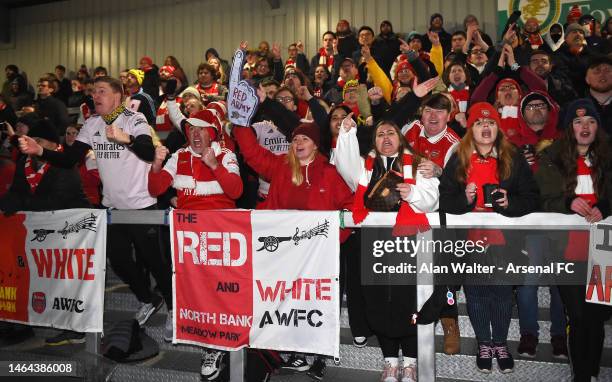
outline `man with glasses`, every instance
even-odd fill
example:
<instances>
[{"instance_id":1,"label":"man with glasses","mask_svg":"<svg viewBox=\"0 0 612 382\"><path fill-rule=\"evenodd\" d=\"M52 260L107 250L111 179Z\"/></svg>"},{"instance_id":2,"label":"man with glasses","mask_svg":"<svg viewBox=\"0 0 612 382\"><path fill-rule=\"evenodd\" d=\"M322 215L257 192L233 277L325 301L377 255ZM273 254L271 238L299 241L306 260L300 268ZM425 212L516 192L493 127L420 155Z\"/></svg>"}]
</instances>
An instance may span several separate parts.
<instances>
[{"instance_id":1,"label":"man with glasses","mask_svg":"<svg viewBox=\"0 0 612 382\"><path fill-rule=\"evenodd\" d=\"M57 82L55 77L50 75L44 75L39 80L37 85L38 95L37 99L35 102L35 109L39 116L50 120L55 128L58 136L63 136L65 132L66 128L69 124L69 116L65 104L57 98L54 95L57 90Z\"/></svg>"},{"instance_id":2,"label":"man with glasses","mask_svg":"<svg viewBox=\"0 0 612 382\"><path fill-rule=\"evenodd\" d=\"M519 135L515 141L533 171L537 171L536 156L561 135L557 127L559 107L546 93L534 91L524 96L520 103L519 126ZM531 276L527 276L523 285L517 287L517 300L521 338L517 351L520 357L531 358L536 357L539 333L538 316L538 299L537 294L539 282L538 278ZM550 333L553 358L567 359L567 351L565 331L566 324L564 310L557 286L551 286L550 318L551 322ZM525 240L525 248L529 261L529 265L542 265L554 261L551 257L549 237L546 233L539 232L526 235Z\"/></svg>"},{"instance_id":3,"label":"man with glasses","mask_svg":"<svg viewBox=\"0 0 612 382\"><path fill-rule=\"evenodd\" d=\"M567 76L555 68L551 56L548 52L541 50L536 50L532 52L529 61L529 68L542 79L546 81L547 92L562 108L569 102L579 97L573 87L571 82Z\"/></svg>"}]
</instances>

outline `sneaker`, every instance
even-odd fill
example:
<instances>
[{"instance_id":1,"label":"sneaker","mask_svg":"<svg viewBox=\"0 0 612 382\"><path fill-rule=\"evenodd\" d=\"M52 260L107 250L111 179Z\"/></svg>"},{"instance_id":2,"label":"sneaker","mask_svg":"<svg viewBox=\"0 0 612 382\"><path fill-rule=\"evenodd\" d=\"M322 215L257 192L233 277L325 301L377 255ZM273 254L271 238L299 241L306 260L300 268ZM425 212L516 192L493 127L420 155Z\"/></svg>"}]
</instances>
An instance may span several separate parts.
<instances>
[{"instance_id":1,"label":"sneaker","mask_svg":"<svg viewBox=\"0 0 612 382\"><path fill-rule=\"evenodd\" d=\"M493 348L487 344L483 343L479 345L479 350L476 361L477 367L480 372L487 373L491 373L492 367L492 361L494 354Z\"/></svg>"},{"instance_id":2,"label":"sneaker","mask_svg":"<svg viewBox=\"0 0 612 382\"><path fill-rule=\"evenodd\" d=\"M291 353L290 357L286 361L281 364L281 368L290 370L299 371L305 371L309 370L310 366L307 362L305 356L301 354Z\"/></svg>"},{"instance_id":3,"label":"sneaker","mask_svg":"<svg viewBox=\"0 0 612 382\"><path fill-rule=\"evenodd\" d=\"M500 371L503 373L509 373L513 371L514 365L514 361L512 356L506 344L497 344L493 346L493 350L494 354L497 359L497 363Z\"/></svg>"},{"instance_id":4,"label":"sneaker","mask_svg":"<svg viewBox=\"0 0 612 382\"><path fill-rule=\"evenodd\" d=\"M55 346L70 344L80 344L86 342L85 337L85 333L81 333L68 330L63 330L62 332L55 336L46 339L45 342L46 345Z\"/></svg>"},{"instance_id":5,"label":"sneaker","mask_svg":"<svg viewBox=\"0 0 612 382\"><path fill-rule=\"evenodd\" d=\"M458 354L460 351L460 335L458 322L457 318L441 318L441 322L444 333L444 353L448 355Z\"/></svg>"},{"instance_id":6,"label":"sneaker","mask_svg":"<svg viewBox=\"0 0 612 382\"><path fill-rule=\"evenodd\" d=\"M413 364L409 364L408 366L404 366L401 371L401 382L416 382L417 380L417 365Z\"/></svg>"},{"instance_id":7,"label":"sneaker","mask_svg":"<svg viewBox=\"0 0 612 382\"><path fill-rule=\"evenodd\" d=\"M221 351L213 350L205 350L202 358L201 365L201 379L205 381L211 381L217 378L225 366L224 357L225 359L225 352Z\"/></svg>"},{"instance_id":8,"label":"sneaker","mask_svg":"<svg viewBox=\"0 0 612 382\"><path fill-rule=\"evenodd\" d=\"M381 377L381 382L398 382L398 367L393 365L393 368L389 362L385 362L385 366Z\"/></svg>"},{"instance_id":9,"label":"sneaker","mask_svg":"<svg viewBox=\"0 0 612 382\"><path fill-rule=\"evenodd\" d=\"M164 328L164 341L168 342L172 342L174 329L173 324L173 312L174 311L170 310L167 315Z\"/></svg>"},{"instance_id":10,"label":"sneaker","mask_svg":"<svg viewBox=\"0 0 612 382\"><path fill-rule=\"evenodd\" d=\"M141 327L145 325L149 318L156 312L160 309L164 302L162 296L156 295L151 303L142 303L139 309L134 318L136 319Z\"/></svg>"},{"instance_id":11,"label":"sneaker","mask_svg":"<svg viewBox=\"0 0 612 382\"><path fill-rule=\"evenodd\" d=\"M324 372L326 368L326 362L324 358L320 357L316 357L316 358L307 373L308 376L315 380L320 381L322 380L324 376Z\"/></svg>"},{"instance_id":12,"label":"sneaker","mask_svg":"<svg viewBox=\"0 0 612 382\"><path fill-rule=\"evenodd\" d=\"M519 345L517 349L519 356L529 358L535 358L537 349L538 342L538 338L535 336L530 334L521 335L521 336Z\"/></svg>"},{"instance_id":13,"label":"sneaker","mask_svg":"<svg viewBox=\"0 0 612 382\"><path fill-rule=\"evenodd\" d=\"M366 346L367 344L367 337L358 336L353 338L353 345L358 348L362 348Z\"/></svg>"},{"instance_id":14,"label":"sneaker","mask_svg":"<svg viewBox=\"0 0 612 382\"><path fill-rule=\"evenodd\" d=\"M564 336L552 336L551 339L552 350L552 354L554 358L563 359L568 359L568 351L566 337Z\"/></svg>"}]
</instances>

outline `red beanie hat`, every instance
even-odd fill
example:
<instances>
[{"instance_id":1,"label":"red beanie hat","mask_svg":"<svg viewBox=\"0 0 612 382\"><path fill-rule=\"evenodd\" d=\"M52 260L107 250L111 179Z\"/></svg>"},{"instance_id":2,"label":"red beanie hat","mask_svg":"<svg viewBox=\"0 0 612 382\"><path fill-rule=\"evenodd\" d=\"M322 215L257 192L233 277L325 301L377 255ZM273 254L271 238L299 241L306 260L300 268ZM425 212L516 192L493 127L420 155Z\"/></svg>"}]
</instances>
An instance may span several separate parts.
<instances>
[{"instance_id":1,"label":"red beanie hat","mask_svg":"<svg viewBox=\"0 0 612 382\"><path fill-rule=\"evenodd\" d=\"M521 87L517 81L511 78L503 78L497 83L495 91L496 91L496 96L500 87L505 84L510 84L514 85L517 89L519 93L519 97L522 98L522 91Z\"/></svg>"},{"instance_id":2,"label":"red beanie hat","mask_svg":"<svg viewBox=\"0 0 612 382\"><path fill-rule=\"evenodd\" d=\"M501 120L500 116L498 112L494 107L494 106L487 102L479 102L469 107L468 114L467 125L470 129L476 121L481 118L487 118L491 119L495 121L499 129L501 129Z\"/></svg>"},{"instance_id":3,"label":"red beanie hat","mask_svg":"<svg viewBox=\"0 0 612 382\"><path fill-rule=\"evenodd\" d=\"M217 118L210 110L205 109L191 115L185 122L192 126L207 128L211 141L217 140L218 133L221 129L219 122ZM184 126L185 134L189 138L189 130L187 126Z\"/></svg>"},{"instance_id":4,"label":"red beanie hat","mask_svg":"<svg viewBox=\"0 0 612 382\"><path fill-rule=\"evenodd\" d=\"M218 113L221 120L225 120L227 117L227 109L226 102L224 101L213 101L215 102L210 102L207 106L208 109L212 109L216 111Z\"/></svg>"},{"instance_id":5,"label":"red beanie hat","mask_svg":"<svg viewBox=\"0 0 612 382\"><path fill-rule=\"evenodd\" d=\"M153 61L151 57L147 56L143 56L140 61L144 61L150 66L154 65L153 64Z\"/></svg>"},{"instance_id":6,"label":"red beanie hat","mask_svg":"<svg viewBox=\"0 0 612 382\"><path fill-rule=\"evenodd\" d=\"M398 72L405 69L409 69L412 73L412 74L416 76L416 73L413 67L407 59L405 60L400 60L397 65L396 68L396 77Z\"/></svg>"},{"instance_id":7,"label":"red beanie hat","mask_svg":"<svg viewBox=\"0 0 612 382\"><path fill-rule=\"evenodd\" d=\"M304 135L308 137L313 140L316 146L320 148L320 134L318 125L314 123L302 123L292 132L292 138L298 135Z\"/></svg>"},{"instance_id":8,"label":"red beanie hat","mask_svg":"<svg viewBox=\"0 0 612 382\"><path fill-rule=\"evenodd\" d=\"M582 13L580 8L578 5L574 5L567 14L566 21L568 24L571 19L579 19L582 15Z\"/></svg>"},{"instance_id":9,"label":"red beanie hat","mask_svg":"<svg viewBox=\"0 0 612 382\"><path fill-rule=\"evenodd\" d=\"M163 65L159 70L159 72L160 76L163 72L167 72L170 76L171 78L174 74L175 70L176 70L174 66L167 65Z\"/></svg>"}]
</instances>

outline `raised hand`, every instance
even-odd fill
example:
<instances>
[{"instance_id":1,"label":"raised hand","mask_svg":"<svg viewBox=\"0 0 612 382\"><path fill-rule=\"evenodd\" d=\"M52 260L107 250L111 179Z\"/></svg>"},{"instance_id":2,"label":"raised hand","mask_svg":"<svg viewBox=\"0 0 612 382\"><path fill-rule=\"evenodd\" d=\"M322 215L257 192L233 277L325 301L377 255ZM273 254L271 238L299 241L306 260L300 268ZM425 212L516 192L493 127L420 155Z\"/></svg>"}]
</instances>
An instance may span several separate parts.
<instances>
[{"instance_id":1,"label":"raised hand","mask_svg":"<svg viewBox=\"0 0 612 382\"><path fill-rule=\"evenodd\" d=\"M368 96L373 103L378 103L383 97L383 92L381 88L377 86L374 86L368 90Z\"/></svg>"},{"instance_id":2,"label":"raised hand","mask_svg":"<svg viewBox=\"0 0 612 382\"><path fill-rule=\"evenodd\" d=\"M432 46L438 46L440 45L440 41L439 36L436 32L428 31L427 34Z\"/></svg>"},{"instance_id":3,"label":"raised hand","mask_svg":"<svg viewBox=\"0 0 612 382\"><path fill-rule=\"evenodd\" d=\"M428 80L422 83L418 84L415 76L413 83L412 89L414 93L417 97L422 98L435 88L439 81L441 77L435 77Z\"/></svg>"},{"instance_id":4,"label":"raised hand","mask_svg":"<svg viewBox=\"0 0 612 382\"><path fill-rule=\"evenodd\" d=\"M351 112L342 120L341 124L341 128L348 132L353 128L357 128L357 124L356 123L353 119L353 112Z\"/></svg>"},{"instance_id":5,"label":"raised hand","mask_svg":"<svg viewBox=\"0 0 612 382\"><path fill-rule=\"evenodd\" d=\"M303 54L304 52L304 45L302 41L298 40L296 44L296 48L298 49L298 52Z\"/></svg>"},{"instance_id":6,"label":"raised hand","mask_svg":"<svg viewBox=\"0 0 612 382\"><path fill-rule=\"evenodd\" d=\"M308 101L312 98L312 96L307 86L299 86L296 93L297 97L301 100Z\"/></svg>"},{"instance_id":7,"label":"raised hand","mask_svg":"<svg viewBox=\"0 0 612 382\"><path fill-rule=\"evenodd\" d=\"M281 58L281 48L279 43L273 43L272 49L271 49L273 56L274 59L276 60L280 60Z\"/></svg>"},{"instance_id":8,"label":"raised hand","mask_svg":"<svg viewBox=\"0 0 612 382\"><path fill-rule=\"evenodd\" d=\"M509 25L508 29L504 35L503 38L503 42L506 44L511 44L517 36L515 28L516 23L513 23Z\"/></svg>"},{"instance_id":9,"label":"raised hand","mask_svg":"<svg viewBox=\"0 0 612 382\"><path fill-rule=\"evenodd\" d=\"M363 59L366 63L370 61L372 58L371 54L370 49L368 46L364 45L361 49L362 57Z\"/></svg>"},{"instance_id":10,"label":"raised hand","mask_svg":"<svg viewBox=\"0 0 612 382\"><path fill-rule=\"evenodd\" d=\"M25 135L18 138L19 146L20 151L24 154L29 155L35 155L40 156L43 152L43 148L32 138Z\"/></svg>"},{"instance_id":11,"label":"raised hand","mask_svg":"<svg viewBox=\"0 0 612 382\"><path fill-rule=\"evenodd\" d=\"M503 48L503 50L506 56L506 61L508 65L512 65L516 63L512 46L509 44L505 44Z\"/></svg>"},{"instance_id":12,"label":"raised hand","mask_svg":"<svg viewBox=\"0 0 612 382\"><path fill-rule=\"evenodd\" d=\"M400 43L400 51L405 54L411 49L408 43L402 39L399 39Z\"/></svg>"},{"instance_id":13,"label":"raised hand","mask_svg":"<svg viewBox=\"0 0 612 382\"><path fill-rule=\"evenodd\" d=\"M266 99L267 95L265 90L261 84L261 82L259 86L256 90L259 100L260 104L264 102Z\"/></svg>"}]
</instances>

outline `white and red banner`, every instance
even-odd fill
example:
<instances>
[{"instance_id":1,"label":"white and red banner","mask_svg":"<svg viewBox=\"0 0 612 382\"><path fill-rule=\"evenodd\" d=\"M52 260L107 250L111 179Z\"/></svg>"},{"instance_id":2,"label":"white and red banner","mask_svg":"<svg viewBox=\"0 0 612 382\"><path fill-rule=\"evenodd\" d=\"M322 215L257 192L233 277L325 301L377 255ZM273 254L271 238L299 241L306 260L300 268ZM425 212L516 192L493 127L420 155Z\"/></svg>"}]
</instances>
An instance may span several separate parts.
<instances>
[{"instance_id":1,"label":"white and red banner","mask_svg":"<svg viewBox=\"0 0 612 382\"><path fill-rule=\"evenodd\" d=\"M0 216L0 320L86 332L101 332L103 328L104 291L106 259L106 226L107 222L105 210L74 209L43 212L31 212L19 213L8 217Z\"/></svg>"},{"instance_id":2,"label":"white and red banner","mask_svg":"<svg viewBox=\"0 0 612 382\"><path fill-rule=\"evenodd\" d=\"M190 211L174 210L170 218L172 236L175 343L187 343L228 350L247 346L259 348L339 356L339 216L337 211Z\"/></svg>"},{"instance_id":3,"label":"white and red banner","mask_svg":"<svg viewBox=\"0 0 612 382\"><path fill-rule=\"evenodd\" d=\"M608 223L593 224L591 227L590 238L590 246L588 266L586 294L586 302L608 305L612 305L611 297L612 293L612 224Z\"/></svg>"}]
</instances>

